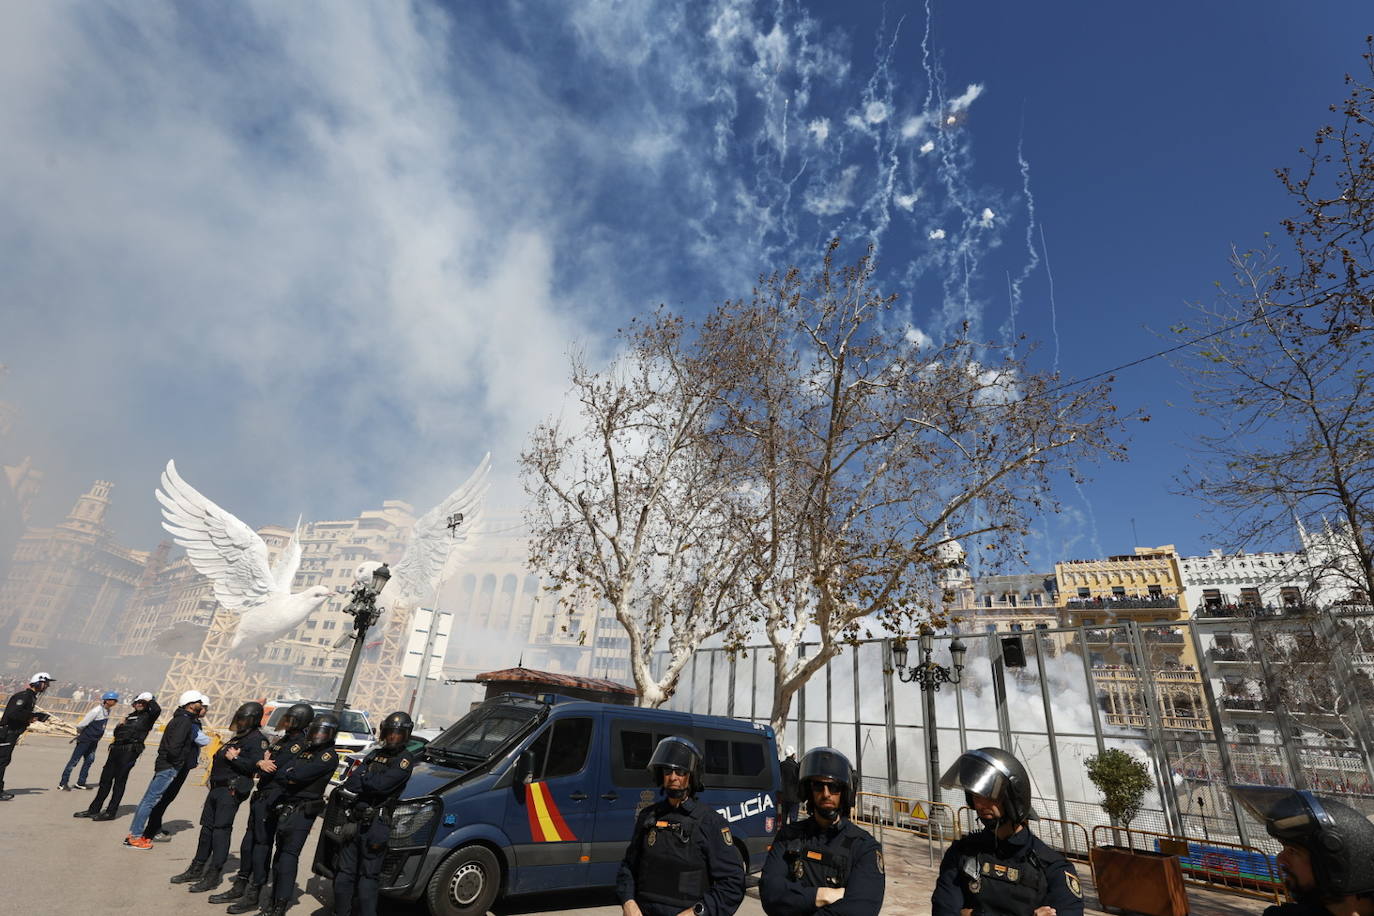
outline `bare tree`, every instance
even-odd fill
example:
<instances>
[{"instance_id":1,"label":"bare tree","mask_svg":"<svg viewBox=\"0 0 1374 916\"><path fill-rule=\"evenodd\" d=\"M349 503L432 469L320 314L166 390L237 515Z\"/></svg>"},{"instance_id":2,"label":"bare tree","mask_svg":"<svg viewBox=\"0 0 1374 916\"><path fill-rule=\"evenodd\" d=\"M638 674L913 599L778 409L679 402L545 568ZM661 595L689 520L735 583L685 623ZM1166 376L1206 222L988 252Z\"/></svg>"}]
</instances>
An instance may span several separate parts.
<instances>
[{"instance_id":1,"label":"bare tree","mask_svg":"<svg viewBox=\"0 0 1374 916\"><path fill-rule=\"evenodd\" d=\"M751 300L724 304L702 325L702 349L728 370L717 428L753 503L753 516L736 516L750 525L747 582L756 602L741 623L761 628L772 650L774 671L772 726L781 733L796 692L846 645L880 627L902 634L938 614L937 573L950 561L941 548L955 539L978 543L991 562L1019 557L1028 521L1054 506L1049 489L1054 475L1079 461L1122 456L1121 428L1104 386L1062 386L1055 376L1031 373L1016 350L976 344L963 333L938 345L898 318L892 298L875 290L872 253L843 268L834 265L839 240L830 244L819 271L807 277L797 268L765 279ZM803 640L819 642L815 652L799 655Z\"/></svg>"},{"instance_id":2,"label":"bare tree","mask_svg":"<svg viewBox=\"0 0 1374 916\"><path fill-rule=\"evenodd\" d=\"M1277 174L1297 204L1300 215L1283 222L1291 249L1271 244L1261 250L1231 252L1232 282L1214 306L1197 306L1197 320L1173 329L1180 334L1207 334L1208 343L1179 362L1191 375L1197 408L1210 422L1210 431L1198 438L1199 461L1183 475L1183 488L1216 508L1221 539L1232 549L1268 541L1288 531L1294 516L1316 527L1324 515L1336 519L1336 541L1314 576L1345 576L1351 591L1366 601L1374 594L1374 437L1374 406L1370 399L1374 329L1374 169L1374 87L1349 76L1350 93L1344 104L1332 107L1342 121L1318 130L1312 148L1300 150L1306 166L1298 172L1281 168ZM1363 55L1367 75L1374 75L1374 52Z\"/></svg>"},{"instance_id":3,"label":"bare tree","mask_svg":"<svg viewBox=\"0 0 1374 916\"><path fill-rule=\"evenodd\" d=\"M610 605L629 638L631 672L641 705L659 706L674 694L682 669L703 641L727 629L745 596L740 593L738 572L744 557L732 516L739 502L725 457L711 431L722 376L710 362L691 351L683 321L662 310L623 333L624 353L610 368L597 373L575 356L571 383L580 407L581 424L571 428L555 419L538 427L521 458L522 474L532 502L527 518L534 535L531 564L551 578L569 608L587 600ZM652 653L666 643L667 657L661 671L653 671Z\"/></svg>"}]
</instances>

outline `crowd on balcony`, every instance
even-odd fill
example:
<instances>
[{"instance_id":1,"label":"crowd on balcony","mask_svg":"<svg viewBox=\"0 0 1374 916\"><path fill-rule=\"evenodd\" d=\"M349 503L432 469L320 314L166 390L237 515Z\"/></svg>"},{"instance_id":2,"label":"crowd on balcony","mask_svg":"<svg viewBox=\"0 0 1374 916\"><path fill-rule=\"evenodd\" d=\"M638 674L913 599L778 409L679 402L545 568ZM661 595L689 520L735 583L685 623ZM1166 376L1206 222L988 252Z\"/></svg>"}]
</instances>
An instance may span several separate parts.
<instances>
[{"instance_id":1,"label":"crowd on balcony","mask_svg":"<svg viewBox=\"0 0 1374 916\"><path fill-rule=\"evenodd\" d=\"M1197 609L1196 616L1200 618L1260 617L1305 614L1314 609L1312 605L1299 602L1281 604L1231 603L1209 604Z\"/></svg>"}]
</instances>

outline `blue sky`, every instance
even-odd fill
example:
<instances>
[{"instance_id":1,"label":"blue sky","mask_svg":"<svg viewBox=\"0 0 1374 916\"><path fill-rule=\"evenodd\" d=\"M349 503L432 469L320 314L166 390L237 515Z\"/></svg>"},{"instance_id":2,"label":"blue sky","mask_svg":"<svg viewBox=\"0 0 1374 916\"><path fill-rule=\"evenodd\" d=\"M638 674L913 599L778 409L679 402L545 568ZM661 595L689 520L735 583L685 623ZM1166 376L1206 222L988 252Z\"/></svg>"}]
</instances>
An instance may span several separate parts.
<instances>
[{"instance_id":1,"label":"blue sky","mask_svg":"<svg viewBox=\"0 0 1374 916\"><path fill-rule=\"evenodd\" d=\"M0 38L0 287L2 395L26 411L6 454L31 454L48 473L38 520L51 521L97 476L116 481L115 524L131 543L150 547L159 536L152 486L170 456L187 479L252 524L347 516L391 496L428 508L491 448L507 503L517 496L512 463L531 425L560 408L570 348L605 357L615 327L659 301L692 312L747 290L760 270L813 260L830 234L877 242L883 274L916 325L934 335L966 317L994 337L1013 327L1045 342L1039 358L1072 378L1157 350L1163 332L1225 277L1229 245L1256 245L1290 208L1273 174L1327 117L1372 25L1366 3L949 3L645 2L146 5L28 4L12 9ZM1204 551L1210 527L1196 502L1170 493L1197 425L1176 372L1160 360L1120 376L1116 402L1154 418L1134 431L1130 462L1094 468L1090 485L1061 492L1067 513L1043 529L1033 547L1040 561L1128 551L1133 517L1141 542Z\"/></svg>"}]
</instances>

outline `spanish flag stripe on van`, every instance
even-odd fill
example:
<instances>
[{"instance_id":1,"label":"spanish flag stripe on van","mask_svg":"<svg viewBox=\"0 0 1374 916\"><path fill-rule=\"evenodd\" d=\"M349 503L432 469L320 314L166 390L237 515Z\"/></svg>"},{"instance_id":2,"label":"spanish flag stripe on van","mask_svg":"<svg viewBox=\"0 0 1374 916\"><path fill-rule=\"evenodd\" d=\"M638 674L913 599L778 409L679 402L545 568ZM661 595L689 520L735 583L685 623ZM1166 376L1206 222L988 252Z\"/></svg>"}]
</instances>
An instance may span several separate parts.
<instances>
[{"instance_id":1,"label":"spanish flag stripe on van","mask_svg":"<svg viewBox=\"0 0 1374 916\"><path fill-rule=\"evenodd\" d=\"M561 815L545 784L535 782L526 785L526 805L532 839L537 842L556 842L571 841L575 839Z\"/></svg>"}]
</instances>

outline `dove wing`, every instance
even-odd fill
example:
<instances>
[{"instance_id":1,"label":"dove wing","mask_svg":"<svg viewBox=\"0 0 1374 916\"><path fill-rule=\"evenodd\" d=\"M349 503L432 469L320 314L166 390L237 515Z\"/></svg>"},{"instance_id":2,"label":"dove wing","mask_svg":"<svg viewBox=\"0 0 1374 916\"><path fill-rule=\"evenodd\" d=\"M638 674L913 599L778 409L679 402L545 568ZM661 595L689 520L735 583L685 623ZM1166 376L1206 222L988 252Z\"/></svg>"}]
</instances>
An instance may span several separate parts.
<instances>
[{"instance_id":1,"label":"dove wing","mask_svg":"<svg viewBox=\"0 0 1374 916\"><path fill-rule=\"evenodd\" d=\"M193 567L211 581L216 599L227 609L238 611L258 605L279 592L269 566L267 547L260 537L242 521L216 504L180 478L173 461L169 461L161 477L162 489L154 491L163 508L163 526L185 550Z\"/></svg>"},{"instance_id":2,"label":"dove wing","mask_svg":"<svg viewBox=\"0 0 1374 916\"><path fill-rule=\"evenodd\" d=\"M404 555L392 570L392 577L384 593L390 602L418 603L431 600L433 591L453 553L470 549L481 520L487 489L491 458L489 452L467 480L445 499L416 522ZM455 536L447 528L447 518L458 511L464 514L464 523Z\"/></svg>"},{"instance_id":3,"label":"dove wing","mask_svg":"<svg viewBox=\"0 0 1374 916\"><path fill-rule=\"evenodd\" d=\"M287 546L278 556L276 561L271 568L271 573L277 592L284 594L289 593L295 576L300 566L302 554L301 533L301 518L299 517L293 536Z\"/></svg>"}]
</instances>

